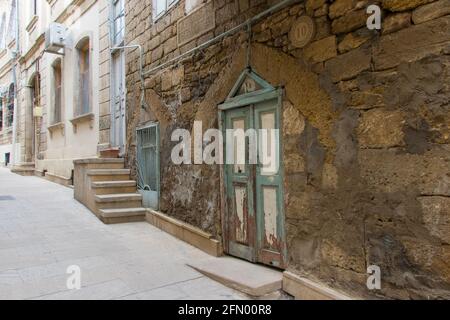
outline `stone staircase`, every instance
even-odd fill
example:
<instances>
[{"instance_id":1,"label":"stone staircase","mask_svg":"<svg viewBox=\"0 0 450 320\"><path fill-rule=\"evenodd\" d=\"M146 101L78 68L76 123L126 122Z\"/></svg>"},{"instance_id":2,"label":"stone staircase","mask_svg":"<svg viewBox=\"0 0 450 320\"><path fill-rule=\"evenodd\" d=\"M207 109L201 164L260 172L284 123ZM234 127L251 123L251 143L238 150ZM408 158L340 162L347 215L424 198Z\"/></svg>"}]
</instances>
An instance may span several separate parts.
<instances>
[{"instance_id":1,"label":"stone staircase","mask_svg":"<svg viewBox=\"0 0 450 320\"><path fill-rule=\"evenodd\" d=\"M102 221L107 224L116 223L140 221L144 221L145 217L146 209L142 207L142 197L137 191L136 181L130 179L130 170L124 168L124 159L116 158L95 158L93 159L83 159L74 161L74 197L86 206Z\"/></svg>"}]
</instances>

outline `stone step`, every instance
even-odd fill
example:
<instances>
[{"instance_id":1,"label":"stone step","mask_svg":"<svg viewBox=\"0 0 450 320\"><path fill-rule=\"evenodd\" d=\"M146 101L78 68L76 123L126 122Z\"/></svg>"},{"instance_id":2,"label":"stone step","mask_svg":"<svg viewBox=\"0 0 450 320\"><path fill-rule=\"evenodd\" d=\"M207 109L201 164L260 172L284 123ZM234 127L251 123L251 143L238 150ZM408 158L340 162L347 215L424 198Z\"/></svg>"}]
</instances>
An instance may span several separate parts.
<instances>
[{"instance_id":1,"label":"stone step","mask_svg":"<svg viewBox=\"0 0 450 320\"><path fill-rule=\"evenodd\" d=\"M142 198L141 194L137 193L124 193L120 194L112 194L96 195L94 197L99 214L101 209L112 209L131 208L135 208L142 207Z\"/></svg>"},{"instance_id":2,"label":"stone step","mask_svg":"<svg viewBox=\"0 0 450 320\"><path fill-rule=\"evenodd\" d=\"M35 175L35 168L34 163L25 163L20 165L14 166L12 166L11 171L12 172L19 175L26 176L31 176Z\"/></svg>"},{"instance_id":3,"label":"stone step","mask_svg":"<svg viewBox=\"0 0 450 320\"><path fill-rule=\"evenodd\" d=\"M118 180L116 181L94 181L91 183L91 187L95 194L100 195L111 194L132 193L136 193L137 190L136 185L136 181L130 180Z\"/></svg>"},{"instance_id":4,"label":"stone step","mask_svg":"<svg viewBox=\"0 0 450 320\"><path fill-rule=\"evenodd\" d=\"M131 171L130 169L112 169L108 168L110 169L91 169L87 171L87 175L91 176L96 175L122 175L127 174L129 175Z\"/></svg>"},{"instance_id":5,"label":"stone step","mask_svg":"<svg viewBox=\"0 0 450 320\"><path fill-rule=\"evenodd\" d=\"M100 214L101 217L108 218L128 217L133 216L140 216L144 217L146 212L146 209L142 207L137 207L139 208L129 208L109 209L103 209L99 210Z\"/></svg>"},{"instance_id":6,"label":"stone step","mask_svg":"<svg viewBox=\"0 0 450 320\"><path fill-rule=\"evenodd\" d=\"M86 174L90 177L91 181L122 181L129 180L130 178L130 169L89 169Z\"/></svg>"},{"instance_id":7,"label":"stone step","mask_svg":"<svg viewBox=\"0 0 450 320\"><path fill-rule=\"evenodd\" d=\"M123 158L92 158L90 159L80 159L74 160L74 164L77 165L83 166L87 169L123 169L124 167L125 162Z\"/></svg>"},{"instance_id":8,"label":"stone step","mask_svg":"<svg viewBox=\"0 0 450 320\"><path fill-rule=\"evenodd\" d=\"M138 193L125 193L121 194L113 194L97 195L95 196L95 200L97 203L114 202L138 201L142 201L142 195Z\"/></svg>"},{"instance_id":9,"label":"stone step","mask_svg":"<svg viewBox=\"0 0 450 320\"><path fill-rule=\"evenodd\" d=\"M132 180L117 180L115 181L93 181L92 184L92 188L96 189L97 188L111 188L130 187L136 187L136 181Z\"/></svg>"}]
</instances>

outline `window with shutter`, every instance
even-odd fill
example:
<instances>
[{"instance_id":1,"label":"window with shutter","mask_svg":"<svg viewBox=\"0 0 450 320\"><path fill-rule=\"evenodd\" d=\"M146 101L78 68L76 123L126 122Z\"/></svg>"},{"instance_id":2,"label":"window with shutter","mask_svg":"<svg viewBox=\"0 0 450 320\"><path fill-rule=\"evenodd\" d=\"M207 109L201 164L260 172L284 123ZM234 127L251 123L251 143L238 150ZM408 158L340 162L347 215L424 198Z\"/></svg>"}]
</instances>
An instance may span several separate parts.
<instances>
[{"instance_id":1,"label":"window with shutter","mask_svg":"<svg viewBox=\"0 0 450 320\"><path fill-rule=\"evenodd\" d=\"M90 62L89 43L88 41L79 51L80 72L79 76L80 94L80 99L79 114L85 114L90 112Z\"/></svg>"}]
</instances>

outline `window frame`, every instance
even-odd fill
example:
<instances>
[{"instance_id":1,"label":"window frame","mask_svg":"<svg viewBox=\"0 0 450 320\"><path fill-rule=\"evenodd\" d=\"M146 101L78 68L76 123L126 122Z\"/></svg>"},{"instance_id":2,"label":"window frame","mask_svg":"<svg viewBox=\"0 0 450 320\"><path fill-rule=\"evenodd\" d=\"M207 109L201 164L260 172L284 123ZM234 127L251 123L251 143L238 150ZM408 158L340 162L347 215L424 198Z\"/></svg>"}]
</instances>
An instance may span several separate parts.
<instances>
[{"instance_id":1,"label":"window frame","mask_svg":"<svg viewBox=\"0 0 450 320\"><path fill-rule=\"evenodd\" d=\"M63 65L63 58L56 58L51 65L52 74L51 79L51 88L52 92L51 97L51 124L56 124L64 121L64 116L63 118L64 111L64 88ZM60 86L60 92L59 97L60 101L59 108L59 117L56 116L58 107L57 104L57 80L56 73L59 68Z\"/></svg>"},{"instance_id":2,"label":"window frame","mask_svg":"<svg viewBox=\"0 0 450 320\"><path fill-rule=\"evenodd\" d=\"M3 130L3 98L4 97L0 96L0 132L4 131Z\"/></svg>"},{"instance_id":3,"label":"window frame","mask_svg":"<svg viewBox=\"0 0 450 320\"><path fill-rule=\"evenodd\" d=\"M112 21L111 28L111 39L114 46L117 46L123 44L125 36L125 0L111 0L111 17ZM119 32L117 29L117 21L120 20L121 22L121 29ZM119 7L121 10L119 13L116 12ZM122 5L121 7L117 6L120 2ZM118 35L120 35L119 39Z\"/></svg>"},{"instance_id":4,"label":"window frame","mask_svg":"<svg viewBox=\"0 0 450 320\"><path fill-rule=\"evenodd\" d=\"M93 47L92 34L82 36L75 47L75 69L74 76L75 74L74 89L74 103L73 114L75 118L88 114L93 112L93 99L92 95L93 89ZM86 111L83 105L83 98L81 97L82 85L82 78L81 61L82 57L80 53L84 52L88 54L88 74L87 78L88 82L88 90L87 94L88 104L87 110Z\"/></svg>"},{"instance_id":5,"label":"window frame","mask_svg":"<svg viewBox=\"0 0 450 320\"><path fill-rule=\"evenodd\" d=\"M158 0L152 0L152 15L153 21L154 23L161 18L168 12L169 12L171 8L175 6L180 0L165 0L165 7L163 11L161 13L157 14L156 9L157 6L156 5Z\"/></svg>"},{"instance_id":6,"label":"window frame","mask_svg":"<svg viewBox=\"0 0 450 320\"><path fill-rule=\"evenodd\" d=\"M0 27L0 50L2 50L6 49L6 12L3 12L3 13L0 19L1 20Z\"/></svg>"},{"instance_id":7,"label":"window frame","mask_svg":"<svg viewBox=\"0 0 450 320\"><path fill-rule=\"evenodd\" d=\"M16 19L16 15L15 13L17 8L16 7L16 1L19 1L17 0L11 0L11 6L9 14L8 26L7 30L6 39L7 44L8 44L16 40L17 23Z\"/></svg>"},{"instance_id":8,"label":"window frame","mask_svg":"<svg viewBox=\"0 0 450 320\"><path fill-rule=\"evenodd\" d=\"M185 14L188 15L207 3L205 0L198 0L198 2L197 2L189 8L187 7L189 0L185 0L184 6L185 8Z\"/></svg>"},{"instance_id":9,"label":"window frame","mask_svg":"<svg viewBox=\"0 0 450 320\"><path fill-rule=\"evenodd\" d=\"M13 83L11 83L8 90L7 96L6 111L6 115L5 128L9 128L13 126L14 120L14 116L15 92L15 88Z\"/></svg>"}]
</instances>

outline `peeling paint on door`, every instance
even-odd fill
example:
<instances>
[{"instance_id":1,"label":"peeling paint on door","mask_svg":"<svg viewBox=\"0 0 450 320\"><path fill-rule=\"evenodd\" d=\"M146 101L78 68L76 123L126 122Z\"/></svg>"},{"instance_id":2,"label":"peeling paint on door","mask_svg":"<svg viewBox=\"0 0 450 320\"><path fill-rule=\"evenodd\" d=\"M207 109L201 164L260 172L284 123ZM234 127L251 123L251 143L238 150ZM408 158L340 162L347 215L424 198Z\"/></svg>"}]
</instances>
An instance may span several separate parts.
<instances>
[{"instance_id":1,"label":"peeling paint on door","mask_svg":"<svg viewBox=\"0 0 450 320\"><path fill-rule=\"evenodd\" d=\"M264 218L264 227L265 237L264 246L270 248L276 249L277 237L277 216L278 212L277 207L277 193L276 188L272 187L263 187L263 196Z\"/></svg>"},{"instance_id":2,"label":"peeling paint on door","mask_svg":"<svg viewBox=\"0 0 450 320\"><path fill-rule=\"evenodd\" d=\"M247 221L248 217L247 202L247 195L245 186L235 186L235 211L236 215L235 217L235 221L236 241L247 245Z\"/></svg>"}]
</instances>

